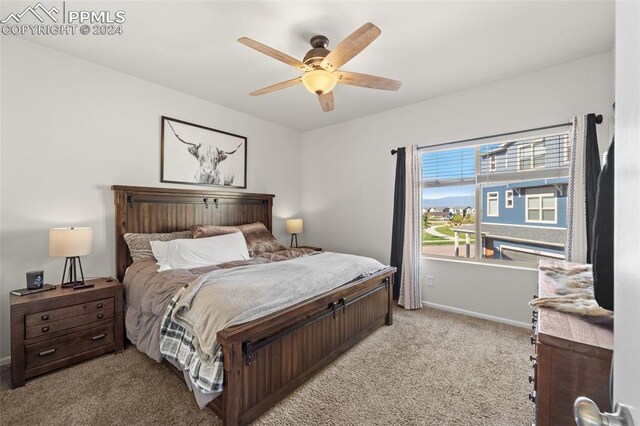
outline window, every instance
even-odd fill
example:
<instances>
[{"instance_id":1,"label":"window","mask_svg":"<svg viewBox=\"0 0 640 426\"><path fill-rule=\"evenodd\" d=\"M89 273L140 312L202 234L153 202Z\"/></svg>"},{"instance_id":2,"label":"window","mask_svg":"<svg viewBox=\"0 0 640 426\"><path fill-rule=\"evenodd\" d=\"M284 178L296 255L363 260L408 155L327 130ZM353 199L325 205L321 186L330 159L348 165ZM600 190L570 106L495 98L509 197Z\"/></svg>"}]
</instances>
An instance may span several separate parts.
<instances>
[{"instance_id":1,"label":"window","mask_svg":"<svg viewBox=\"0 0 640 426\"><path fill-rule=\"evenodd\" d=\"M544 167L546 150L545 149L544 140L533 143L523 144L518 146L518 166L519 170L526 170Z\"/></svg>"},{"instance_id":2,"label":"window","mask_svg":"<svg viewBox=\"0 0 640 426\"><path fill-rule=\"evenodd\" d=\"M540 136L439 150L426 148L421 154L422 163L423 217L422 254L430 256L442 256L510 261L533 262L542 257L563 259L566 228L565 206L568 181L568 164L564 160L569 138L568 133L556 133L544 137ZM468 214L463 213L467 206L471 207Z\"/></svg>"},{"instance_id":3,"label":"window","mask_svg":"<svg viewBox=\"0 0 640 426\"><path fill-rule=\"evenodd\" d=\"M513 208L513 190L508 190L506 191L505 192L505 208Z\"/></svg>"},{"instance_id":4,"label":"window","mask_svg":"<svg viewBox=\"0 0 640 426\"><path fill-rule=\"evenodd\" d=\"M537 194L535 193L531 194L527 193L526 200L526 222L547 223L557 223L557 201L555 193L543 193Z\"/></svg>"},{"instance_id":5,"label":"window","mask_svg":"<svg viewBox=\"0 0 640 426\"><path fill-rule=\"evenodd\" d=\"M487 195L487 216L494 217L499 217L499 192L488 192Z\"/></svg>"}]
</instances>

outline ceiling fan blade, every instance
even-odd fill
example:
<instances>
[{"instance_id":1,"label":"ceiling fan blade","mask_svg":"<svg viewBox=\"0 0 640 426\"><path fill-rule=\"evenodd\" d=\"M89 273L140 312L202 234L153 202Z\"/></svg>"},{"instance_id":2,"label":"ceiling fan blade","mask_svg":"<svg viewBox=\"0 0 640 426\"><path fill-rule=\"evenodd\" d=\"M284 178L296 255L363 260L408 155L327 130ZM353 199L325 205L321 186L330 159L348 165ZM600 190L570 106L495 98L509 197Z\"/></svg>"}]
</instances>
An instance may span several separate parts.
<instances>
[{"instance_id":1,"label":"ceiling fan blade","mask_svg":"<svg viewBox=\"0 0 640 426\"><path fill-rule=\"evenodd\" d=\"M334 71L354 57L363 50L374 40L380 35L381 30L372 23L366 23L338 44L323 60L320 66L329 71Z\"/></svg>"},{"instance_id":2,"label":"ceiling fan blade","mask_svg":"<svg viewBox=\"0 0 640 426\"><path fill-rule=\"evenodd\" d=\"M312 70L313 68L290 56L284 53L251 39L246 37L238 38L238 42L247 46L264 54L280 61L284 63L300 69L300 70L307 71Z\"/></svg>"},{"instance_id":3,"label":"ceiling fan blade","mask_svg":"<svg viewBox=\"0 0 640 426\"><path fill-rule=\"evenodd\" d=\"M250 93L251 96L257 96L269 93L289 87L301 83L300 77L298 77L293 79L282 82L260 89Z\"/></svg>"},{"instance_id":4,"label":"ceiling fan blade","mask_svg":"<svg viewBox=\"0 0 640 426\"><path fill-rule=\"evenodd\" d=\"M333 93L332 91L327 93L319 95L318 96L319 101L324 112L329 112L333 110L334 110L334 98Z\"/></svg>"},{"instance_id":5,"label":"ceiling fan blade","mask_svg":"<svg viewBox=\"0 0 640 426\"><path fill-rule=\"evenodd\" d=\"M373 89L388 90L394 91L399 89L403 82L382 77L365 74L342 71L337 71L334 73L338 78L338 83L341 83L356 86L364 87Z\"/></svg>"}]
</instances>

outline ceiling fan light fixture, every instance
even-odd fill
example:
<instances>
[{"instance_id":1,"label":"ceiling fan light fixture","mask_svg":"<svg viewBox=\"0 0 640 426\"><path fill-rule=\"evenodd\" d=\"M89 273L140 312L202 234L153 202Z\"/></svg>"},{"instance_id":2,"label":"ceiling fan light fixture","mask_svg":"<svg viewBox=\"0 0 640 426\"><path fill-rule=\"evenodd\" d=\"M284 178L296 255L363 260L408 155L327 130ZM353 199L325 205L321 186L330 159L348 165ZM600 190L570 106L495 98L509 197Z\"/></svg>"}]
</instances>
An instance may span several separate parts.
<instances>
[{"instance_id":1,"label":"ceiling fan light fixture","mask_svg":"<svg viewBox=\"0 0 640 426\"><path fill-rule=\"evenodd\" d=\"M317 69L315 70L306 72L301 78L304 86L310 92L319 95L331 92L335 86L339 78L335 74L322 69Z\"/></svg>"}]
</instances>

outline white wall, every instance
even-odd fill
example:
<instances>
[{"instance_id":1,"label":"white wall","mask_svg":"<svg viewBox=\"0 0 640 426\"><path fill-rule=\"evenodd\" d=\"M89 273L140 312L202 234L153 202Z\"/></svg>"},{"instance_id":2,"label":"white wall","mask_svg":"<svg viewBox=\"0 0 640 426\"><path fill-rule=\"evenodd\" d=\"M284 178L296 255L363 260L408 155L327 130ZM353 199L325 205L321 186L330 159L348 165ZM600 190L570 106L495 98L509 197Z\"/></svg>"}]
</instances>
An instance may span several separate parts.
<instances>
[{"instance_id":1,"label":"white wall","mask_svg":"<svg viewBox=\"0 0 640 426\"><path fill-rule=\"evenodd\" d=\"M388 264L390 254L395 158L390 155L390 149L411 144L427 145L566 122L575 115L591 112L602 113L606 118L598 130L601 149L608 146L610 114L613 97L613 61L611 53L604 53L535 72L447 95L394 110L303 133L302 202L305 224L304 243L321 246L326 249L368 255ZM435 287L423 287L423 299L430 303L523 323L529 321L530 313L527 304L536 288L536 272L531 270L510 269L423 259L423 274L433 274L435 279Z\"/></svg>"},{"instance_id":2,"label":"white wall","mask_svg":"<svg viewBox=\"0 0 640 426\"><path fill-rule=\"evenodd\" d=\"M0 359L9 355L8 290L25 286L25 271L44 268L46 282L57 282L61 277L64 260L48 258L48 228L56 226L91 226L94 231L93 254L82 259L85 273L91 277L115 274L113 198L110 186L114 184L150 186L171 186L160 183L160 116L165 115L227 131L248 137L248 191L274 193L274 235L287 242L283 218L298 215L300 210L300 134L294 131L49 49L14 38L3 37L2 42L1 135L0 192L1 218L0 223L1 249L0 302ZM192 189L196 187L172 185Z\"/></svg>"}]
</instances>

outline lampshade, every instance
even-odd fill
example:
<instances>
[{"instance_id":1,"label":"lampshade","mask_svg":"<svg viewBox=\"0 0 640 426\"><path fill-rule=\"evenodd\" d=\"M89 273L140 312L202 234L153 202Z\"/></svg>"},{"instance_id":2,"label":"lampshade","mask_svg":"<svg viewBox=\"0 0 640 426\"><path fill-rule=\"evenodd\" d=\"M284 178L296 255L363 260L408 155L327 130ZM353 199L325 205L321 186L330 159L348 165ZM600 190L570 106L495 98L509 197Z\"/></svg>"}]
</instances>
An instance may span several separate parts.
<instances>
[{"instance_id":1,"label":"lampshade","mask_svg":"<svg viewBox=\"0 0 640 426\"><path fill-rule=\"evenodd\" d=\"M49 255L52 257L65 257L84 256L90 254L92 249L92 229L87 227L77 228L51 228L49 232Z\"/></svg>"},{"instance_id":2,"label":"lampshade","mask_svg":"<svg viewBox=\"0 0 640 426\"><path fill-rule=\"evenodd\" d=\"M289 219L287 220L286 221L286 229L288 234L298 234L303 232L303 219Z\"/></svg>"},{"instance_id":3,"label":"lampshade","mask_svg":"<svg viewBox=\"0 0 640 426\"><path fill-rule=\"evenodd\" d=\"M338 80L336 74L320 69L309 71L302 75L302 82L306 89L312 93L320 95L330 92L335 86Z\"/></svg>"}]
</instances>

